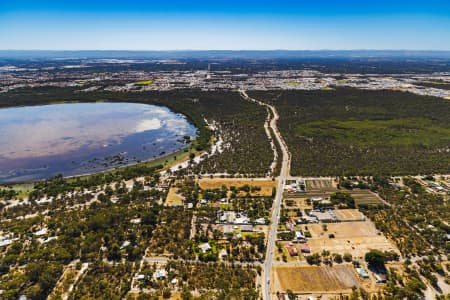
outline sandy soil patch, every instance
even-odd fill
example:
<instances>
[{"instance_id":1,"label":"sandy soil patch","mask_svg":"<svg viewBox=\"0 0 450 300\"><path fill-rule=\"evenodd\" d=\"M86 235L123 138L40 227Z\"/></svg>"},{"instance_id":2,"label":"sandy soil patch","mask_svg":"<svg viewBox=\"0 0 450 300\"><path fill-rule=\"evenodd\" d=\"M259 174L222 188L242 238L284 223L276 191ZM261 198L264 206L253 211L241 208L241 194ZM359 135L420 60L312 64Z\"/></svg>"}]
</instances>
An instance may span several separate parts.
<instances>
[{"instance_id":1,"label":"sandy soil patch","mask_svg":"<svg viewBox=\"0 0 450 300\"><path fill-rule=\"evenodd\" d=\"M336 186L332 179L307 179L306 181L305 179L306 189L306 190L315 189L334 189L337 187Z\"/></svg>"},{"instance_id":2,"label":"sandy soil patch","mask_svg":"<svg viewBox=\"0 0 450 300\"><path fill-rule=\"evenodd\" d=\"M306 196L302 198L296 197L290 197L288 196L287 198L283 198L283 202L284 202L286 208L289 209L301 208L302 209L313 209L312 203L308 205Z\"/></svg>"},{"instance_id":3,"label":"sandy soil patch","mask_svg":"<svg viewBox=\"0 0 450 300\"><path fill-rule=\"evenodd\" d=\"M360 259L364 257L365 253L373 249L378 249L384 251L395 251L399 253L397 248L385 237L377 231L374 225L369 221L365 221L361 222L351 222L320 224L308 224L307 226L313 238L307 239L311 249L311 253L320 253L324 250L328 250L332 253L340 253L338 254L351 253L355 259L356 258ZM335 238L329 238L329 234L334 234ZM323 231L323 225L326 225L327 231Z\"/></svg>"},{"instance_id":4,"label":"sandy soil patch","mask_svg":"<svg viewBox=\"0 0 450 300\"><path fill-rule=\"evenodd\" d=\"M339 209L334 211L338 220L343 221L361 221L365 220L365 216L357 209Z\"/></svg>"},{"instance_id":5,"label":"sandy soil patch","mask_svg":"<svg viewBox=\"0 0 450 300\"><path fill-rule=\"evenodd\" d=\"M332 267L326 266L302 266L287 265L283 266L276 266L273 273L274 279L274 283L272 292L281 291L285 291L289 289L295 292L346 292L350 291L353 286L359 286L359 281L355 272L351 266L347 265L336 265Z\"/></svg>"},{"instance_id":6,"label":"sandy soil patch","mask_svg":"<svg viewBox=\"0 0 450 300\"><path fill-rule=\"evenodd\" d=\"M235 188L241 187L245 185L261 187L261 191L252 192L251 195L254 196L272 196L272 189L277 186L277 181L275 181L264 179L252 179L230 178L216 178L212 179L208 178L203 178L198 181L199 185L202 189L212 189L221 188L224 184L228 189L232 186L237 187ZM239 196L245 196L246 193L242 192Z\"/></svg>"},{"instance_id":7,"label":"sandy soil patch","mask_svg":"<svg viewBox=\"0 0 450 300\"><path fill-rule=\"evenodd\" d=\"M179 206L183 205L184 197L179 194L178 195L179 189L175 187L171 187L173 188L170 188L165 202L166 206Z\"/></svg>"}]
</instances>

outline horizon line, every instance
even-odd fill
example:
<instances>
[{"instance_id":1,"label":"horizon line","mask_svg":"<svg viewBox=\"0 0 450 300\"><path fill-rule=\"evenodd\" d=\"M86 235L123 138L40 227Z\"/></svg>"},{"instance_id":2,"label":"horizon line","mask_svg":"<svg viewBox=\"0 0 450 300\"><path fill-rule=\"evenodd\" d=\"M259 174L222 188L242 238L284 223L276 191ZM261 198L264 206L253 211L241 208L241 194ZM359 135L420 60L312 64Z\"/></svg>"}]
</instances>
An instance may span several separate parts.
<instances>
[{"instance_id":1,"label":"horizon line","mask_svg":"<svg viewBox=\"0 0 450 300\"><path fill-rule=\"evenodd\" d=\"M401 51L424 52L450 52L450 49L443 50L441 49L385 49L355 48L353 49L0 49L0 51L127 51L132 52L147 51L164 52L201 51L228 51L232 52L255 51L283 51L290 52L309 51L313 52L314 51L390 51L397 52Z\"/></svg>"}]
</instances>

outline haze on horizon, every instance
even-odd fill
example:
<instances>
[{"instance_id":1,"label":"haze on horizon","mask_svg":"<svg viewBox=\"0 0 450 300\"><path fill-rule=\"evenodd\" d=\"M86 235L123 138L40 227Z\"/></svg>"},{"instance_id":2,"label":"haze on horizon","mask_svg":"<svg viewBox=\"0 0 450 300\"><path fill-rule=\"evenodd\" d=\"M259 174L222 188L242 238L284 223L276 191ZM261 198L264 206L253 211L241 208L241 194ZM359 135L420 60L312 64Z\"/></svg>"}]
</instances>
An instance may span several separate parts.
<instances>
[{"instance_id":1,"label":"haze on horizon","mask_svg":"<svg viewBox=\"0 0 450 300\"><path fill-rule=\"evenodd\" d=\"M286 0L272 1L203 1L184 1L174 0L169 3L131 0L127 1L85 0L67 2L52 0L34 1L30 0L14 1L7 0L0 2L0 50L166 50L255 50L283 49L290 50L344 49L441 50L450 50L450 2L444 0L412 1L392 1L384 0L368 3L364 1L290 1Z\"/></svg>"}]
</instances>

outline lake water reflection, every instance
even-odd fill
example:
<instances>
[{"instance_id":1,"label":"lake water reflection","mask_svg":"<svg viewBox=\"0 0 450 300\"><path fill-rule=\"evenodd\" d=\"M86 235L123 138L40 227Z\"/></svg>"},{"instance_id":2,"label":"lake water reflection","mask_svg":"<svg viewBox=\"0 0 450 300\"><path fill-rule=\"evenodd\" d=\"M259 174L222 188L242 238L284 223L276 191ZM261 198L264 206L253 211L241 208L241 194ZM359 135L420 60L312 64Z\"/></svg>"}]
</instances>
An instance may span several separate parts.
<instances>
[{"instance_id":1,"label":"lake water reflection","mask_svg":"<svg viewBox=\"0 0 450 300\"><path fill-rule=\"evenodd\" d=\"M48 178L60 173L69 176L101 171L154 158L180 149L186 146L185 136L195 137L196 129L184 116L175 113L164 107L143 104L127 103L74 103L0 109L0 182L17 181L28 181Z\"/></svg>"}]
</instances>

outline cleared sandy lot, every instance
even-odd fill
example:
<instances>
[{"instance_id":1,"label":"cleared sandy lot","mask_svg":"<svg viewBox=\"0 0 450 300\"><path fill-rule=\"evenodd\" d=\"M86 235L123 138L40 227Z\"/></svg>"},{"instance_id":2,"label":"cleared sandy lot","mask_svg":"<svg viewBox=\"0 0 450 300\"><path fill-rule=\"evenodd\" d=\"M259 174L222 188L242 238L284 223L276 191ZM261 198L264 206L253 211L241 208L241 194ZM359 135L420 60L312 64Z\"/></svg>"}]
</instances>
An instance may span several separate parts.
<instances>
[{"instance_id":1,"label":"cleared sandy lot","mask_svg":"<svg viewBox=\"0 0 450 300\"><path fill-rule=\"evenodd\" d=\"M361 221L365 220L365 217L359 210L355 209L337 209L336 211L335 209L336 218L341 221Z\"/></svg>"},{"instance_id":2,"label":"cleared sandy lot","mask_svg":"<svg viewBox=\"0 0 450 300\"><path fill-rule=\"evenodd\" d=\"M305 180L306 188L307 190L314 189L335 189L336 187L335 183L330 179L307 179Z\"/></svg>"},{"instance_id":3,"label":"cleared sandy lot","mask_svg":"<svg viewBox=\"0 0 450 300\"><path fill-rule=\"evenodd\" d=\"M394 245L390 241L377 231L373 223L369 221L364 221L362 222L349 222L322 224L308 224L307 226L312 236L312 238L307 239L311 249L311 253L320 253L324 250L328 250L332 253L337 253L342 254L347 253L351 253L354 258L362 259L366 253L372 249L378 249L384 251L398 251ZM329 238L329 234L334 234L335 238ZM328 231L324 231L323 225L326 225Z\"/></svg>"},{"instance_id":4,"label":"cleared sandy lot","mask_svg":"<svg viewBox=\"0 0 450 300\"><path fill-rule=\"evenodd\" d=\"M235 188L241 187L245 185L261 187L261 191L252 192L251 195L254 196L272 196L272 189L277 186L277 181L275 181L264 179L251 179L229 178L216 178L212 179L208 178L205 178L198 181L200 188L205 189L214 189L221 188L224 184L228 189L232 186L237 187ZM246 193L242 193L238 196L245 196Z\"/></svg>"},{"instance_id":5,"label":"cleared sandy lot","mask_svg":"<svg viewBox=\"0 0 450 300\"><path fill-rule=\"evenodd\" d=\"M184 197L182 197L179 193L178 195L179 189L175 187L171 187L173 188L170 188L166 199L165 205L168 206L179 206L183 205Z\"/></svg>"},{"instance_id":6,"label":"cleared sandy lot","mask_svg":"<svg viewBox=\"0 0 450 300\"><path fill-rule=\"evenodd\" d=\"M281 291L285 291L289 289L295 292L345 292L343 293L350 291L353 286L359 287L360 284L358 280L357 275L350 265L336 265L332 267L326 266L315 266L282 265L274 267L273 278L272 292Z\"/></svg>"},{"instance_id":7,"label":"cleared sandy lot","mask_svg":"<svg viewBox=\"0 0 450 300\"><path fill-rule=\"evenodd\" d=\"M298 197L292 197L288 196L283 199L284 205L285 203L286 208L294 208L311 209L313 208L312 204L308 205L306 200L308 199L305 197L302 198Z\"/></svg>"}]
</instances>

